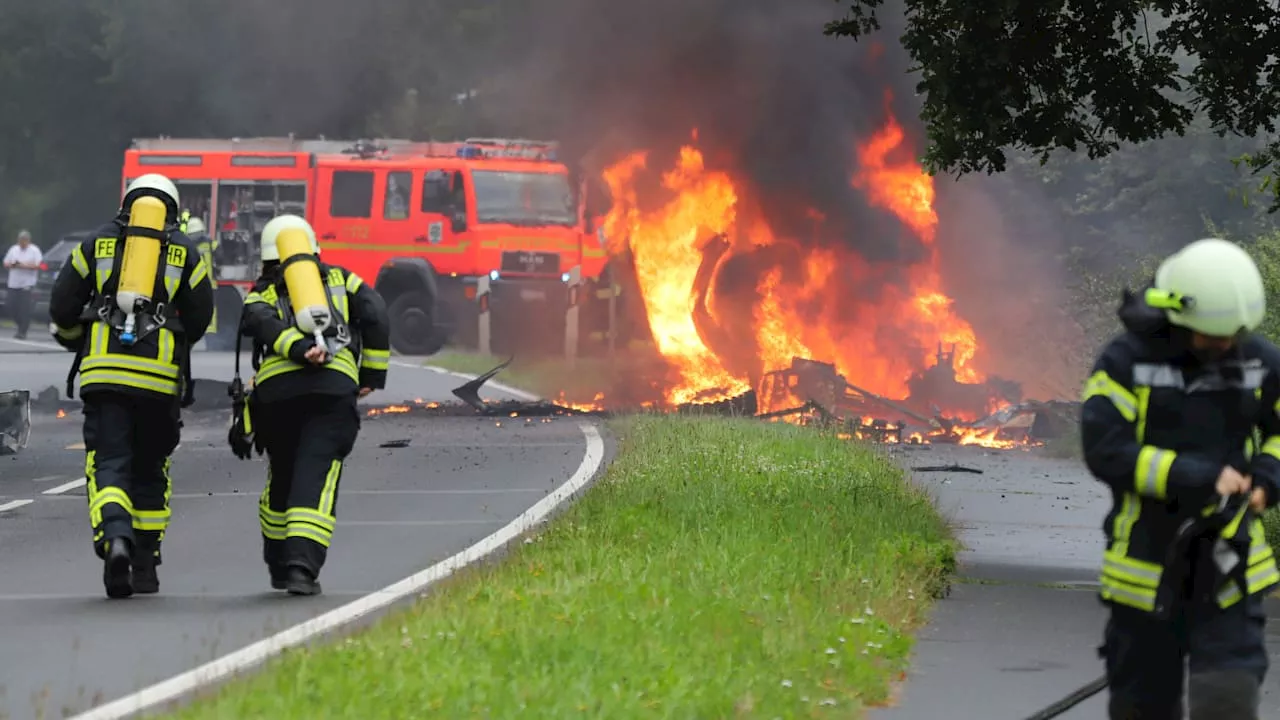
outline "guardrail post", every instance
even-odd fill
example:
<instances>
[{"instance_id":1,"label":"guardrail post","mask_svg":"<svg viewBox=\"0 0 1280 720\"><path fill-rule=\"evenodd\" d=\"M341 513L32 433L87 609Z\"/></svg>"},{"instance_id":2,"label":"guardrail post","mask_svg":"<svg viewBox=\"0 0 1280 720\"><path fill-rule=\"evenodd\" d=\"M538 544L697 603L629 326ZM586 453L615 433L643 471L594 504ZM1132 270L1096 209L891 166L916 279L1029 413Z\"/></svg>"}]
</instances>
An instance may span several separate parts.
<instances>
[{"instance_id":1,"label":"guardrail post","mask_svg":"<svg viewBox=\"0 0 1280 720\"><path fill-rule=\"evenodd\" d=\"M581 266L575 266L568 272L568 301L565 319L565 357L568 365L571 369L576 366L579 344L579 326L580 294L582 282Z\"/></svg>"},{"instance_id":2,"label":"guardrail post","mask_svg":"<svg viewBox=\"0 0 1280 720\"><path fill-rule=\"evenodd\" d=\"M478 352L482 355L491 355L491 333L490 308L490 276L482 275L477 281L476 301L478 305Z\"/></svg>"}]
</instances>

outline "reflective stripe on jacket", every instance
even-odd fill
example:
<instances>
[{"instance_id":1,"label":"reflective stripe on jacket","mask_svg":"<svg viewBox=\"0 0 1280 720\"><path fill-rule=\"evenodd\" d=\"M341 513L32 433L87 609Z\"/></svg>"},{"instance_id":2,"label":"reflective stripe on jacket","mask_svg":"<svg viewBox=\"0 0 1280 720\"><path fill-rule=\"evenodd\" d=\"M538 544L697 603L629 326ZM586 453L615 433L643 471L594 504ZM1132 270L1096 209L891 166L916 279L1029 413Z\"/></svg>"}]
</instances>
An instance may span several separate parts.
<instances>
[{"instance_id":1,"label":"reflective stripe on jacket","mask_svg":"<svg viewBox=\"0 0 1280 720\"><path fill-rule=\"evenodd\" d=\"M1280 472L1280 349L1258 336L1241 342L1237 356L1201 366L1169 352L1165 342L1126 333L1105 346L1084 386L1081 425L1084 457L1092 473L1111 487L1114 504L1103 525L1109 544L1104 554L1101 577L1103 600L1147 611L1154 609L1168 548L1181 522L1191 516L1210 512L1217 476L1228 465L1254 478L1255 487L1266 488L1269 504L1275 505ZM1238 517L1223 531L1223 536L1249 538L1247 593L1261 593L1280 583L1280 574L1260 520L1255 517L1245 528ZM1219 604L1226 608L1242 598L1238 585L1223 581L1216 590Z\"/></svg>"}]
</instances>

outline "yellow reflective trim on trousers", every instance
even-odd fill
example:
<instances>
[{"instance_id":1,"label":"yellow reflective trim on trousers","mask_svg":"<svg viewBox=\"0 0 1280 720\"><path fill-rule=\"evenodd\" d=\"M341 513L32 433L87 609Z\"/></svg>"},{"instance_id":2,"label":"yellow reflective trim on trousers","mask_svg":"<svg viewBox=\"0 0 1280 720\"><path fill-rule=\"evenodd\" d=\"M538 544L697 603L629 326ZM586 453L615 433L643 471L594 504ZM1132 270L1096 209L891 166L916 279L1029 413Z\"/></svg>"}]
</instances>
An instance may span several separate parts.
<instances>
[{"instance_id":1,"label":"yellow reflective trim on trousers","mask_svg":"<svg viewBox=\"0 0 1280 720\"><path fill-rule=\"evenodd\" d=\"M101 522L100 512L95 512L95 510L89 502L97 494L96 475L94 460L97 452L90 450L86 452L85 459L84 470L86 481L87 502L90 518L91 525L96 532Z\"/></svg>"},{"instance_id":2,"label":"yellow reflective trim on trousers","mask_svg":"<svg viewBox=\"0 0 1280 720\"><path fill-rule=\"evenodd\" d=\"M70 262L73 268L81 278L87 278L89 274L89 267L85 257L80 246L78 246L71 251Z\"/></svg>"},{"instance_id":3,"label":"yellow reflective trim on trousers","mask_svg":"<svg viewBox=\"0 0 1280 720\"><path fill-rule=\"evenodd\" d=\"M387 350L363 349L360 362L361 368L372 370L388 370L389 366L390 352Z\"/></svg>"},{"instance_id":4,"label":"yellow reflective trim on trousers","mask_svg":"<svg viewBox=\"0 0 1280 720\"><path fill-rule=\"evenodd\" d=\"M1136 464L1134 477L1135 489L1142 496L1162 500L1166 499L1170 469L1177 455L1172 451L1144 445L1140 450Z\"/></svg>"},{"instance_id":5,"label":"yellow reflective trim on trousers","mask_svg":"<svg viewBox=\"0 0 1280 720\"><path fill-rule=\"evenodd\" d=\"M289 327L281 332L276 339L272 346L273 352L277 355L287 359L290 350L295 343L301 340L305 337L301 331L293 327Z\"/></svg>"},{"instance_id":6,"label":"yellow reflective trim on trousers","mask_svg":"<svg viewBox=\"0 0 1280 720\"><path fill-rule=\"evenodd\" d=\"M102 355L88 356L82 360L81 370L119 370L140 372L175 380L179 377L179 367L175 364L131 355L110 353ZM173 352L171 346L168 351ZM165 352L162 346L161 353Z\"/></svg>"},{"instance_id":7,"label":"yellow reflective trim on trousers","mask_svg":"<svg viewBox=\"0 0 1280 720\"><path fill-rule=\"evenodd\" d=\"M157 510L145 510L135 508L134 513L133 526L135 530L154 531L159 532L162 540L171 518L170 502L172 493L172 478L170 474L171 458L166 458L163 463L161 472L166 484L162 502L162 508Z\"/></svg>"},{"instance_id":8,"label":"yellow reflective trim on trousers","mask_svg":"<svg viewBox=\"0 0 1280 720\"><path fill-rule=\"evenodd\" d=\"M168 510L135 510L133 514L133 526L135 530L158 531L162 532L167 529L171 515Z\"/></svg>"},{"instance_id":9,"label":"yellow reflective trim on trousers","mask_svg":"<svg viewBox=\"0 0 1280 720\"><path fill-rule=\"evenodd\" d=\"M1102 397L1108 399L1111 403L1127 421L1134 422L1136 418L1138 398L1109 376L1105 371L1099 370L1092 375L1086 382L1082 396L1082 403L1093 397Z\"/></svg>"},{"instance_id":10,"label":"yellow reflective trim on trousers","mask_svg":"<svg viewBox=\"0 0 1280 720\"><path fill-rule=\"evenodd\" d=\"M177 381L170 381L139 374L130 373L126 371L108 370L96 370L82 371L80 381L81 388L93 385L107 385L129 387L170 395L177 395L178 389Z\"/></svg>"},{"instance_id":11,"label":"yellow reflective trim on trousers","mask_svg":"<svg viewBox=\"0 0 1280 720\"><path fill-rule=\"evenodd\" d=\"M272 482L272 472L268 464L266 483L259 499L259 519L261 531L264 537L270 540L278 540L283 541L286 537L286 528L287 524L284 513L272 510L270 506L270 494Z\"/></svg>"},{"instance_id":12,"label":"yellow reflective trim on trousers","mask_svg":"<svg viewBox=\"0 0 1280 720\"><path fill-rule=\"evenodd\" d=\"M282 514L276 513L266 508L259 507L259 519L262 535L266 538L272 540L282 540L286 539L287 523L282 519Z\"/></svg>"},{"instance_id":13,"label":"yellow reflective trim on trousers","mask_svg":"<svg viewBox=\"0 0 1280 720\"><path fill-rule=\"evenodd\" d=\"M118 505L133 517L134 510L131 500L128 495L123 489L116 487L100 488L95 496L90 499L90 513L92 518L96 515L99 524L101 523L102 513L106 506L112 504Z\"/></svg>"},{"instance_id":14,"label":"yellow reflective trim on trousers","mask_svg":"<svg viewBox=\"0 0 1280 720\"><path fill-rule=\"evenodd\" d=\"M327 473L320 500L319 510L327 516L334 517L334 507L336 503L337 489L343 467L342 460L333 460Z\"/></svg>"},{"instance_id":15,"label":"yellow reflective trim on trousers","mask_svg":"<svg viewBox=\"0 0 1280 720\"><path fill-rule=\"evenodd\" d=\"M291 525L299 522L308 523L316 527L329 533L333 532L336 526L336 519L330 516L312 509L306 508L289 508L285 514L287 523Z\"/></svg>"},{"instance_id":16,"label":"yellow reflective trim on trousers","mask_svg":"<svg viewBox=\"0 0 1280 720\"><path fill-rule=\"evenodd\" d=\"M317 543L326 548L330 545L332 534L323 531L311 525L303 523L290 523L286 533L286 538L295 537L309 539Z\"/></svg>"}]
</instances>

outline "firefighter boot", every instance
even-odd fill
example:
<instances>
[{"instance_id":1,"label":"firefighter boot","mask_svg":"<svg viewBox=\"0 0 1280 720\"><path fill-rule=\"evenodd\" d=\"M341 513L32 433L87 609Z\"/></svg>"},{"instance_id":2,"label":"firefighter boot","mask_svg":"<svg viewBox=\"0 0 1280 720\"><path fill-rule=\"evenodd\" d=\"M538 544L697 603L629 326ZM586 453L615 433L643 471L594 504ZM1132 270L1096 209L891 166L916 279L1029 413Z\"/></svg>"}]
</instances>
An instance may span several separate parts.
<instances>
[{"instance_id":1,"label":"firefighter boot","mask_svg":"<svg viewBox=\"0 0 1280 720\"><path fill-rule=\"evenodd\" d=\"M136 531L136 538L137 542L132 557L132 584L134 592L141 594L153 594L158 592L159 587L157 567L160 563L160 548L159 533L151 531Z\"/></svg>"},{"instance_id":2,"label":"firefighter boot","mask_svg":"<svg viewBox=\"0 0 1280 720\"><path fill-rule=\"evenodd\" d=\"M107 596L114 599L126 598L131 596L134 590L132 584L132 550L130 541L126 538L118 537L107 541L104 556L104 584Z\"/></svg>"},{"instance_id":3,"label":"firefighter boot","mask_svg":"<svg viewBox=\"0 0 1280 720\"><path fill-rule=\"evenodd\" d=\"M1260 703L1260 684L1256 675L1250 671L1234 670L1192 673L1189 678L1190 720L1258 720Z\"/></svg>"},{"instance_id":4,"label":"firefighter boot","mask_svg":"<svg viewBox=\"0 0 1280 720\"><path fill-rule=\"evenodd\" d=\"M320 585L316 579L316 575L306 568L300 565L289 565L287 571L285 588L290 595L318 595L321 591Z\"/></svg>"},{"instance_id":5,"label":"firefighter boot","mask_svg":"<svg viewBox=\"0 0 1280 720\"><path fill-rule=\"evenodd\" d=\"M289 575L288 569L286 566L274 564L268 564L271 588L277 590L282 590L286 589Z\"/></svg>"}]
</instances>

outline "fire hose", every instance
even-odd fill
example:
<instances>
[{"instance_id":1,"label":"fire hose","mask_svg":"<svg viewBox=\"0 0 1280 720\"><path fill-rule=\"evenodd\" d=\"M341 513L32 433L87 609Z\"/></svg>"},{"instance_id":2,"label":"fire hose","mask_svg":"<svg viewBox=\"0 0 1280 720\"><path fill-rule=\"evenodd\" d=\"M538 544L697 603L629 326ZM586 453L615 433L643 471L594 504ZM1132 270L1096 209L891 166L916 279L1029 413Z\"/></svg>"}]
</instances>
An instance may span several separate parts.
<instances>
[{"instance_id":1,"label":"fire hose","mask_svg":"<svg viewBox=\"0 0 1280 720\"><path fill-rule=\"evenodd\" d=\"M1174 601L1179 599L1188 564L1187 554L1195 545L1198 540L1221 532L1242 509L1246 514L1241 522L1248 523L1247 495L1236 495L1225 497L1219 497L1215 511L1209 515L1184 521L1180 526L1170 546L1166 557L1159 594L1164 594L1163 602L1157 599L1156 616L1168 617L1173 611ZM1105 689L1109 684L1107 674L1099 677L1032 715L1025 720L1049 720L1060 716Z\"/></svg>"}]
</instances>

